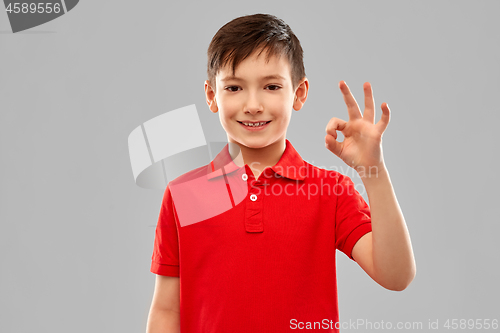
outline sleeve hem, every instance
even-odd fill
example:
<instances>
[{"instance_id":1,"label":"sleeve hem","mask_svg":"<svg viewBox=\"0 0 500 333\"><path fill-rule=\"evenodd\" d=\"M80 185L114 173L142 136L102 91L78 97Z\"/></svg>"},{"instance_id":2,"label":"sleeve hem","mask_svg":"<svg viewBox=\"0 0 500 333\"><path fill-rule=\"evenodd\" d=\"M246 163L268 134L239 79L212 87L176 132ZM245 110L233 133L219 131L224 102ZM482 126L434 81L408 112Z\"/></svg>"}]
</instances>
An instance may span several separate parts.
<instances>
[{"instance_id":1,"label":"sleeve hem","mask_svg":"<svg viewBox=\"0 0 500 333\"><path fill-rule=\"evenodd\" d=\"M150 270L151 272L157 274L167 276L179 277L180 275L179 269L179 265L173 265L161 264L154 261L153 260L151 266Z\"/></svg>"},{"instance_id":2,"label":"sleeve hem","mask_svg":"<svg viewBox=\"0 0 500 333\"><path fill-rule=\"evenodd\" d=\"M344 245L343 252L347 254L349 258L355 261L355 260L352 256L352 250L357 241L363 236L369 232L373 231L372 230L371 222L367 222L360 225L353 230L349 235Z\"/></svg>"}]
</instances>

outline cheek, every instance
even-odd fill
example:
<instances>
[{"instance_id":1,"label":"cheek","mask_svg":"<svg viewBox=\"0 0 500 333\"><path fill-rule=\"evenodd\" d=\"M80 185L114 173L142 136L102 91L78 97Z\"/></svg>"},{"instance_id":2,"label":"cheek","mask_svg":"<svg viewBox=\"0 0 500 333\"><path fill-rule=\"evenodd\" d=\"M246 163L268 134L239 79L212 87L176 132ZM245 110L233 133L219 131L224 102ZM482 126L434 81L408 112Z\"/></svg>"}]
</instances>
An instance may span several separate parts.
<instances>
[{"instance_id":1,"label":"cheek","mask_svg":"<svg viewBox=\"0 0 500 333\"><path fill-rule=\"evenodd\" d=\"M282 122L283 126L287 127L288 126L290 121L290 117L286 116L284 117Z\"/></svg>"},{"instance_id":2,"label":"cheek","mask_svg":"<svg viewBox=\"0 0 500 333\"><path fill-rule=\"evenodd\" d=\"M218 105L219 111L224 118L234 118L235 114L237 114L237 110L239 109L238 104L234 101L230 99L221 99L217 101Z\"/></svg>"},{"instance_id":3,"label":"cheek","mask_svg":"<svg viewBox=\"0 0 500 333\"><path fill-rule=\"evenodd\" d=\"M236 114L232 113L226 109L221 110L220 108L219 111L219 117L220 121L224 128L226 128L229 126L234 126L234 122L235 123L237 124L235 120L235 115Z\"/></svg>"},{"instance_id":4,"label":"cheek","mask_svg":"<svg viewBox=\"0 0 500 333\"><path fill-rule=\"evenodd\" d=\"M287 128L289 124L291 119L291 115L290 114L286 114L282 116L282 119L280 123L281 126Z\"/></svg>"}]
</instances>

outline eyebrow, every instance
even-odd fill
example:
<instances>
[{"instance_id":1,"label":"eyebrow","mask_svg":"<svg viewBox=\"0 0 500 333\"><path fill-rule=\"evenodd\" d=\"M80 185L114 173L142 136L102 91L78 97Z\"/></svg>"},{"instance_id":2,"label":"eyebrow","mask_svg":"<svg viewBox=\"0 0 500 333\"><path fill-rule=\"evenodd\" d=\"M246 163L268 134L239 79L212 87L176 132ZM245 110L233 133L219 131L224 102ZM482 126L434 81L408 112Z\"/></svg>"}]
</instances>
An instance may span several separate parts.
<instances>
[{"instance_id":1,"label":"eyebrow","mask_svg":"<svg viewBox=\"0 0 500 333\"><path fill-rule=\"evenodd\" d=\"M286 80L283 76L276 74L272 74L274 75L268 75L260 78L261 81L269 79L277 79ZM245 81L241 78L239 78L235 76L228 76L220 80L223 81L227 81L231 80L240 81Z\"/></svg>"}]
</instances>

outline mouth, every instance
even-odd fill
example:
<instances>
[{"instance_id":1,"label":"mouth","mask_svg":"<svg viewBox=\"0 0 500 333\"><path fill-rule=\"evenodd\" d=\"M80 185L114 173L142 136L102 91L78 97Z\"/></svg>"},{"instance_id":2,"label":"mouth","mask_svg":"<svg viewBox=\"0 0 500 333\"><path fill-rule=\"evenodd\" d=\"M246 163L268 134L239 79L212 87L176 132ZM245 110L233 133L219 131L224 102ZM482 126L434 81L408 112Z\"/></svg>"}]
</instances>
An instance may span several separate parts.
<instances>
[{"instance_id":1,"label":"mouth","mask_svg":"<svg viewBox=\"0 0 500 333\"><path fill-rule=\"evenodd\" d=\"M241 124L241 125L245 130L252 131L259 131L265 129L271 121L252 122L248 122L236 121Z\"/></svg>"},{"instance_id":2,"label":"mouth","mask_svg":"<svg viewBox=\"0 0 500 333\"><path fill-rule=\"evenodd\" d=\"M247 127L252 127L250 128L259 127L263 127L270 123L271 121L252 122L247 122L237 121L238 122L244 126Z\"/></svg>"}]
</instances>

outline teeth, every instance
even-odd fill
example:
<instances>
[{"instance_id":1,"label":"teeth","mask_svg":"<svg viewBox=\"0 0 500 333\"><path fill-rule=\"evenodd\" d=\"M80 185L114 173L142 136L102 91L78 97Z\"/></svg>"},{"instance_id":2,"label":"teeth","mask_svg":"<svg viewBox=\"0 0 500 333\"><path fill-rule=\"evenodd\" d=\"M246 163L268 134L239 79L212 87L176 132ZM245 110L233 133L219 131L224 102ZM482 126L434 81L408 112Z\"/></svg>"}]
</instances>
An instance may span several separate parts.
<instances>
[{"instance_id":1,"label":"teeth","mask_svg":"<svg viewBox=\"0 0 500 333\"><path fill-rule=\"evenodd\" d=\"M247 123L243 122L243 124L247 126L254 127L261 126L267 123L268 122L262 122L253 124L251 123Z\"/></svg>"}]
</instances>

